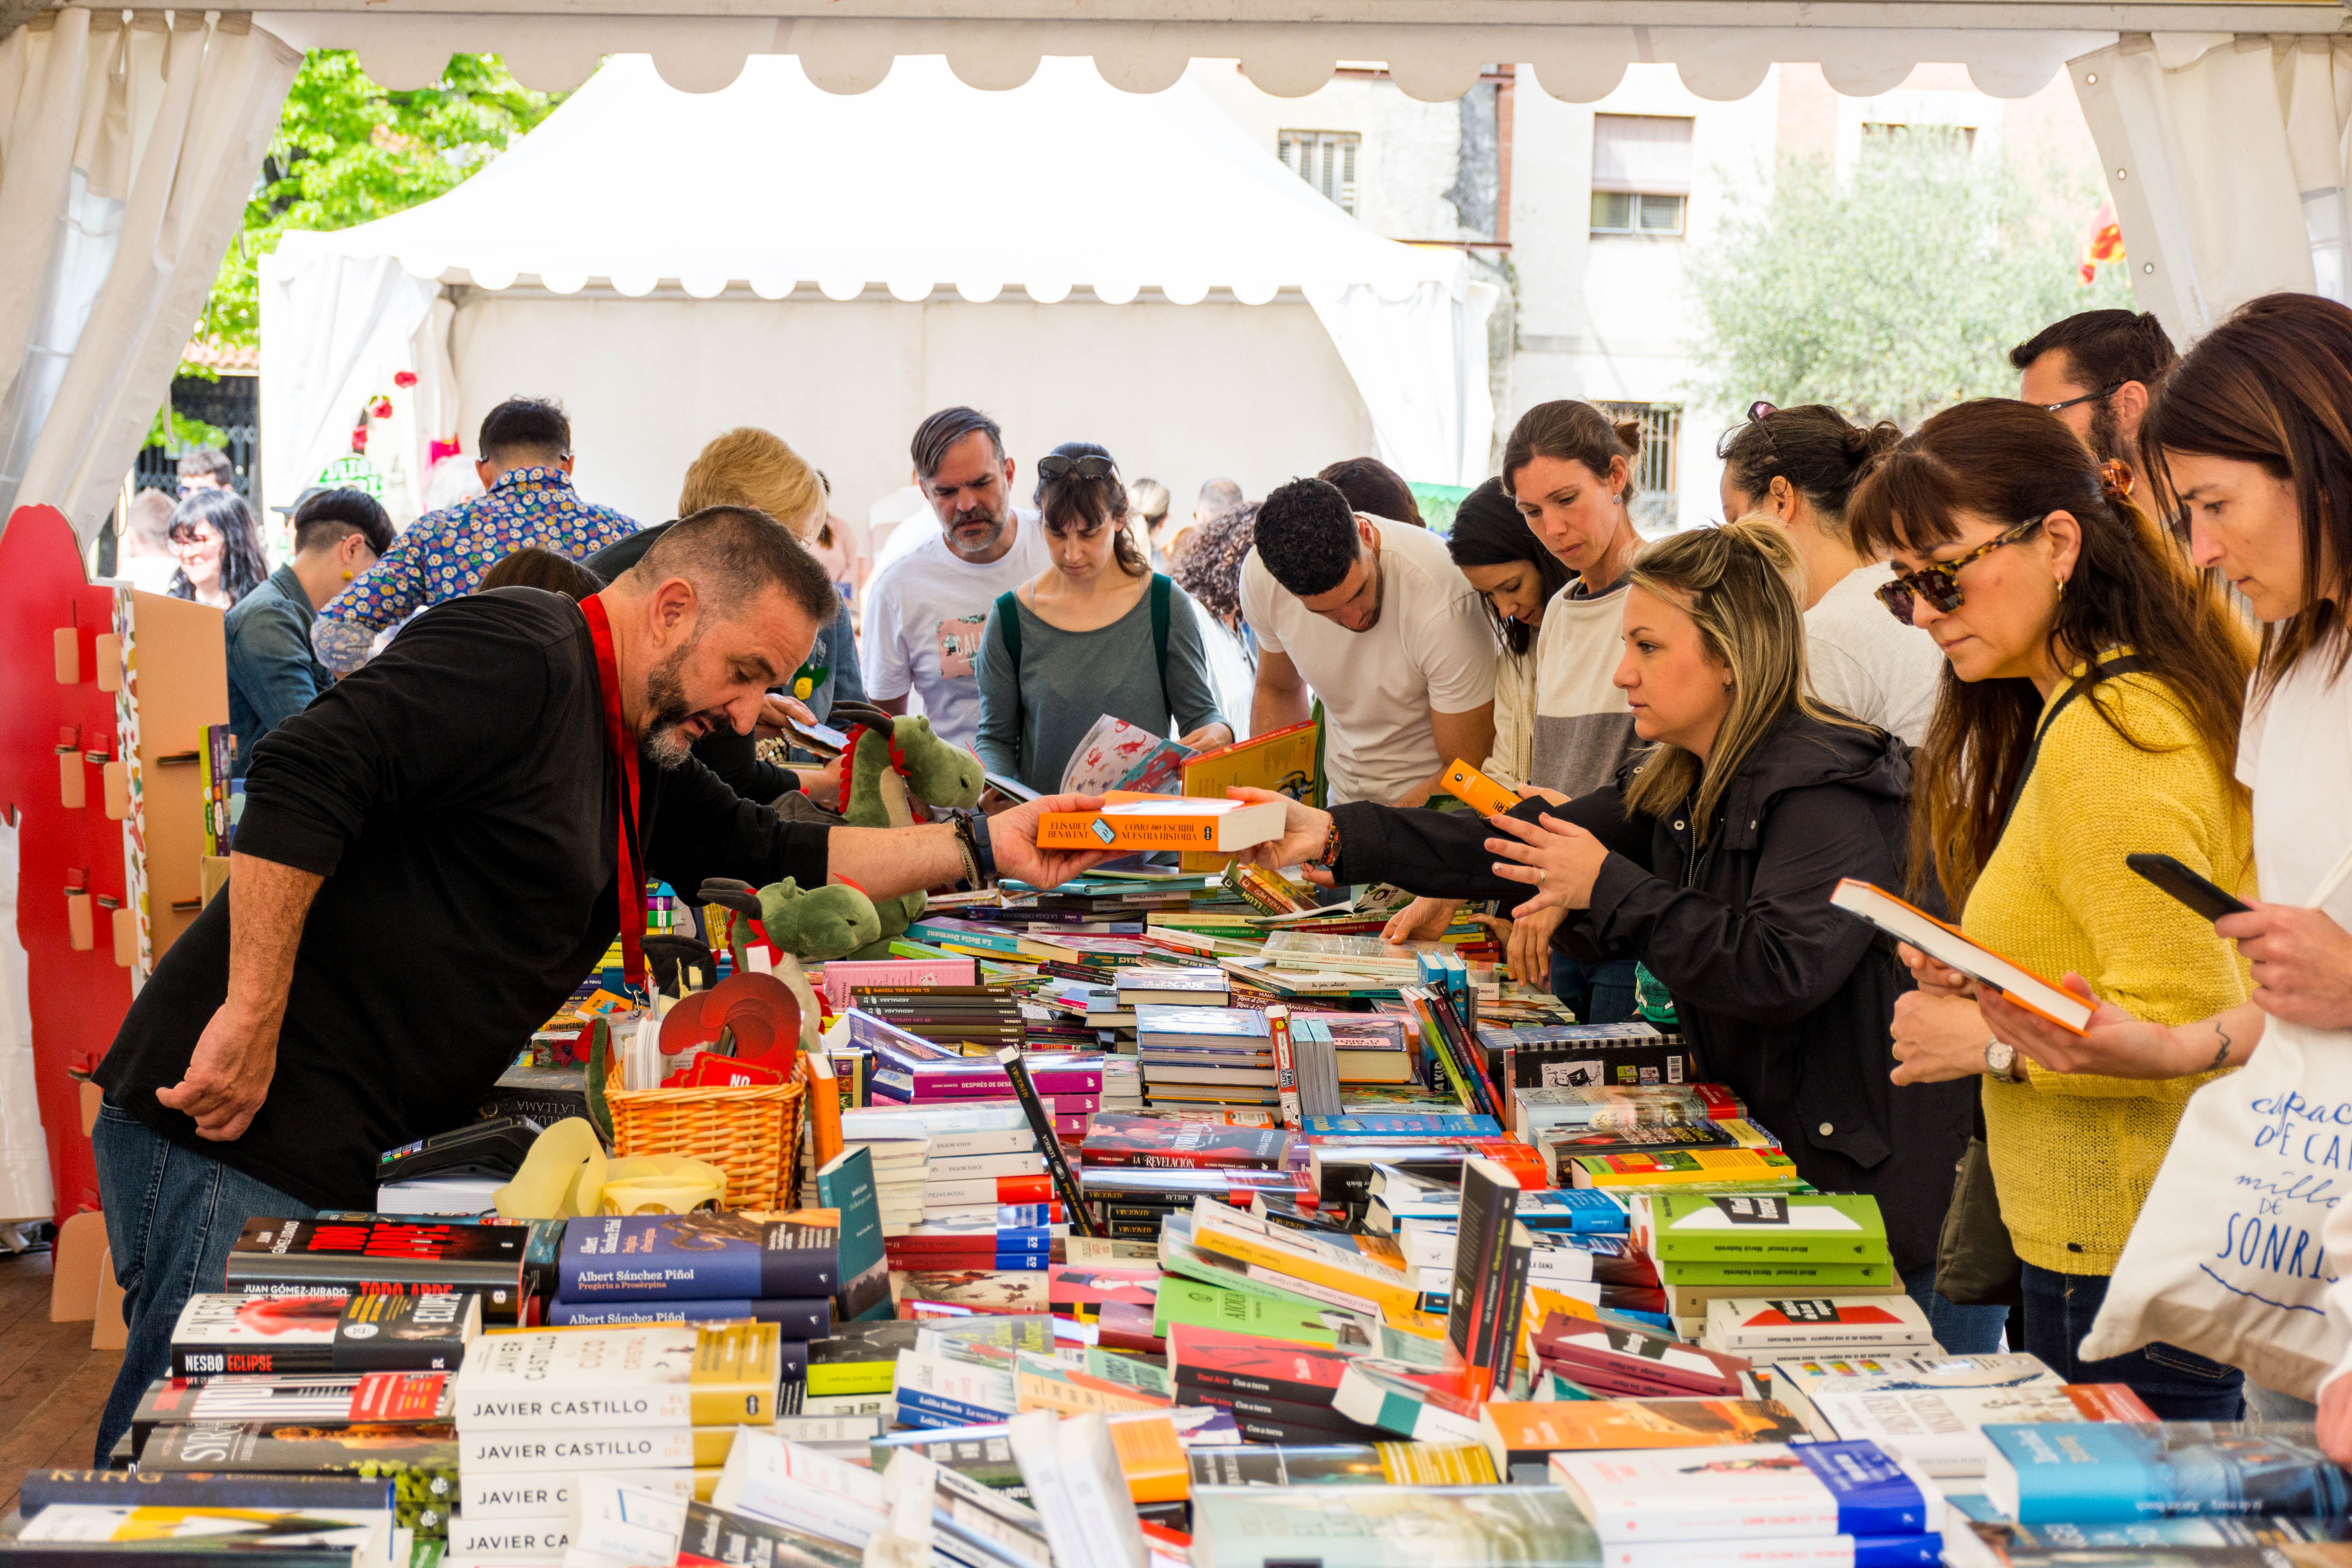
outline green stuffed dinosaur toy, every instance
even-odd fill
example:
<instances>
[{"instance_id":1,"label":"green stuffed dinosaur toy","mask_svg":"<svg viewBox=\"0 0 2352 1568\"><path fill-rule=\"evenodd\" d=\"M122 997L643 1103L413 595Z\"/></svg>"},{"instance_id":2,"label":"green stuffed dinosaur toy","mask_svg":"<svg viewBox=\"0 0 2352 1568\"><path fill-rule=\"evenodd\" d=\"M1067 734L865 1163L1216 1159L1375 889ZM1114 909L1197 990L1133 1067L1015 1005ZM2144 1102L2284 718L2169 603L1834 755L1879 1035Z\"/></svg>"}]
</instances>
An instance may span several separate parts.
<instances>
[{"instance_id":1,"label":"green stuffed dinosaur toy","mask_svg":"<svg viewBox=\"0 0 2352 1568\"><path fill-rule=\"evenodd\" d=\"M967 809L977 804L985 784L983 767L975 754L936 737L927 718L888 715L861 709L858 715L870 720L850 730L850 757L838 811L845 826L905 827L916 822L912 805ZM772 942L802 959L819 962L836 957L887 957L890 941L903 934L926 906L922 890L876 901L846 883L803 889L789 879L758 889L755 895L744 883L705 883L699 898L757 915Z\"/></svg>"}]
</instances>

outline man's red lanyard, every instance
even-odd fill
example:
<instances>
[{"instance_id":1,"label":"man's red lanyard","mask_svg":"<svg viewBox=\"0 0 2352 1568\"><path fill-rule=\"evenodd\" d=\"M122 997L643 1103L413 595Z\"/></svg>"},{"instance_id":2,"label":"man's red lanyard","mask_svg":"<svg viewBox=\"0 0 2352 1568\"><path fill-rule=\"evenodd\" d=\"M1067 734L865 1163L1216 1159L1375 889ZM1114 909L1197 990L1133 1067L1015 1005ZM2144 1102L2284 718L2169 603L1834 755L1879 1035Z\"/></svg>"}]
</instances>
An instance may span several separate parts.
<instances>
[{"instance_id":1,"label":"man's red lanyard","mask_svg":"<svg viewBox=\"0 0 2352 1568\"><path fill-rule=\"evenodd\" d=\"M595 647L608 742L621 775L618 860L618 891L625 977L640 997L649 997L642 943L645 924L644 876L639 857L636 821L639 780L637 749L628 736L623 721L617 664L608 616L599 597L591 596L580 602Z\"/></svg>"}]
</instances>

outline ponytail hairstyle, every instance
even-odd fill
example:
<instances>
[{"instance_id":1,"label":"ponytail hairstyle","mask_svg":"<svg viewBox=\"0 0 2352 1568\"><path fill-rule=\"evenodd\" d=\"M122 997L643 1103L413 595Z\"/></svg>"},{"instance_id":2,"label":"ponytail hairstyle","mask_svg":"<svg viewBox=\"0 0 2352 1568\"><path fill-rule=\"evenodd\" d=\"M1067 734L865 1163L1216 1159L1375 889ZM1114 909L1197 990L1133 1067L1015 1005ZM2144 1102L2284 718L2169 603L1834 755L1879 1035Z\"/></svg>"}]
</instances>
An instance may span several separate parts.
<instances>
[{"instance_id":1,"label":"ponytail hairstyle","mask_svg":"<svg viewBox=\"0 0 2352 1568\"><path fill-rule=\"evenodd\" d=\"M1043 526L1049 534L1060 536L1074 531L1087 535L1105 526L1115 530L1114 556L1118 566L1130 577L1149 576L1151 568L1126 526L1129 507L1127 489L1113 465L1111 473L1093 479L1073 471L1051 479L1041 475L1034 495ZM1051 455L1072 458L1093 457L1113 462L1108 449L1098 444L1074 440L1056 447Z\"/></svg>"},{"instance_id":2,"label":"ponytail hairstyle","mask_svg":"<svg viewBox=\"0 0 2352 1568\"><path fill-rule=\"evenodd\" d=\"M1727 432L1717 447L1732 487L1748 498L1751 510L1763 510L1773 479L1781 479L1806 500L1822 533L1840 543L1851 545L1844 521L1853 489L1870 461L1902 440L1901 429L1888 421L1858 427L1830 405L1815 404L1778 410L1759 403L1748 421Z\"/></svg>"},{"instance_id":3,"label":"ponytail hairstyle","mask_svg":"<svg viewBox=\"0 0 2352 1568\"><path fill-rule=\"evenodd\" d=\"M1702 844L1721 797L1755 748L1793 712L1858 731L1871 728L1812 700L1807 687L1807 641L1798 592L1804 566L1787 531L1770 519L1749 518L1717 528L1689 530L1649 544L1636 557L1628 577L1632 585L1684 608L1697 626L1708 655L1731 671L1731 704L1706 763L1678 746L1655 746L1634 777L1625 797L1629 809L1657 818L1688 806L1696 843Z\"/></svg>"},{"instance_id":4,"label":"ponytail hairstyle","mask_svg":"<svg viewBox=\"0 0 2352 1568\"><path fill-rule=\"evenodd\" d=\"M1472 490L1458 505L1446 544L1456 567L1507 565L1524 563L1532 567L1538 576L1539 603L1547 603L1572 580L1572 574L1537 538L1499 479L1489 479ZM1521 621L1507 620L1496 612L1490 600L1479 595L1504 647L1514 656L1523 656L1532 647L1538 628Z\"/></svg>"},{"instance_id":5,"label":"ponytail hairstyle","mask_svg":"<svg viewBox=\"0 0 2352 1568\"><path fill-rule=\"evenodd\" d=\"M1580 461L1604 483L1615 460L1623 459L1628 472L1622 497L1629 505L1635 490L1632 471L1642 440L1641 426L1637 420L1613 421L1597 406L1582 400L1558 400L1537 405L1526 412L1514 426L1505 447L1500 477L1505 491L1514 490L1517 473L1537 458Z\"/></svg>"},{"instance_id":6,"label":"ponytail hairstyle","mask_svg":"<svg viewBox=\"0 0 2352 1568\"><path fill-rule=\"evenodd\" d=\"M2352 658L2352 632L2341 600L2352 582L2352 310L2316 295L2279 292L2249 301L2199 342L2156 390L2140 427L2139 450L2153 489L2169 515L2181 514L2168 460L2173 452L2254 463L2293 489L2299 521L2305 604L2285 620L2264 628L2255 700L2265 700L2281 678L2307 654L2326 658L2333 680Z\"/></svg>"},{"instance_id":7,"label":"ponytail hairstyle","mask_svg":"<svg viewBox=\"0 0 2352 1568\"><path fill-rule=\"evenodd\" d=\"M2252 640L2241 619L2130 498L2128 469L2102 463L2056 416L2029 403L1982 398L1937 413L1874 463L1854 492L1846 521L1858 546L1883 557L1897 549L1920 554L1959 538L1962 513L2006 527L2063 510L2081 529L2081 549L2046 633L2047 646L2063 668L2127 647L2191 721L2220 775L2231 778L2247 680L2253 663ZM1990 856L2017 789L2045 700L2023 678L1960 682L1948 664L1913 775L1913 883L1921 891L1932 870L1953 908L1959 908ZM2154 751L2124 727L2088 674L2083 699L2127 744Z\"/></svg>"}]
</instances>

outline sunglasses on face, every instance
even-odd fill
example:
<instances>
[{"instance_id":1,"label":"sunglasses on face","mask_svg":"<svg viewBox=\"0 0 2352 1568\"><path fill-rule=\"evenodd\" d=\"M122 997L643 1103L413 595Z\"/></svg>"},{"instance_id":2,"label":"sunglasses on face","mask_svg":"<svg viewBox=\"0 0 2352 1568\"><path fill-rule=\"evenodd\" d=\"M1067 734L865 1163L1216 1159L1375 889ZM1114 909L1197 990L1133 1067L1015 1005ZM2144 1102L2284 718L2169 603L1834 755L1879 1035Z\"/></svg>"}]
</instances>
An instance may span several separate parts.
<instances>
[{"instance_id":1,"label":"sunglasses on face","mask_svg":"<svg viewBox=\"0 0 2352 1568\"><path fill-rule=\"evenodd\" d=\"M2074 406L2104 399L2118 392L2124 384L2116 383L2098 390L2062 401L2037 405L2050 412L2056 413Z\"/></svg>"},{"instance_id":2,"label":"sunglasses on face","mask_svg":"<svg viewBox=\"0 0 2352 1568\"><path fill-rule=\"evenodd\" d=\"M1916 572L1898 575L1874 591L1880 601L1897 620L1911 625L1916 601L1923 598L1938 612L1948 614L1959 608L1964 600L1957 582L1958 572L2003 546L2030 538L2045 520L2039 516L2020 523L1977 548L1951 561L1930 563Z\"/></svg>"},{"instance_id":3,"label":"sunglasses on face","mask_svg":"<svg viewBox=\"0 0 2352 1568\"><path fill-rule=\"evenodd\" d=\"M1096 479L1108 478L1116 472L1115 463L1108 458L1091 455L1074 458L1059 454L1052 454L1039 459L1038 470L1045 479L1059 479L1074 474L1084 479Z\"/></svg>"}]
</instances>

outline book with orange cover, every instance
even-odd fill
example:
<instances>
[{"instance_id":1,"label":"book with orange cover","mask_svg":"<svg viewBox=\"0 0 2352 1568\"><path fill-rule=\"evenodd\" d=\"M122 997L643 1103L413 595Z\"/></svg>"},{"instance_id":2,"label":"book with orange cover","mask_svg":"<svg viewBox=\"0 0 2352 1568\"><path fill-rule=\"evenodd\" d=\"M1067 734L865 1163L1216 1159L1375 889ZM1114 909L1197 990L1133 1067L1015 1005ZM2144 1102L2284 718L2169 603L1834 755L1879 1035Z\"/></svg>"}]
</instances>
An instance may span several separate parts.
<instances>
[{"instance_id":1,"label":"book with orange cover","mask_svg":"<svg viewBox=\"0 0 2352 1568\"><path fill-rule=\"evenodd\" d=\"M1466 762L1457 758L1446 769L1440 781L1441 786L1468 805L1481 816L1489 816L1507 812L1520 803L1520 797L1497 783Z\"/></svg>"},{"instance_id":2,"label":"book with orange cover","mask_svg":"<svg viewBox=\"0 0 2352 1568\"><path fill-rule=\"evenodd\" d=\"M1831 902L1894 935L1950 968L2000 991L2015 1004L2071 1032L2083 1034L2092 1014L2094 1005L1975 941L1964 932L1867 881L1848 878L1838 882Z\"/></svg>"},{"instance_id":3,"label":"book with orange cover","mask_svg":"<svg viewBox=\"0 0 2352 1568\"><path fill-rule=\"evenodd\" d=\"M1037 842L1040 847L1129 851L1181 848L1231 854L1281 837L1285 813L1282 804L1138 795L1115 791L1107 794L1101 810L1047 813L1039 819Z\"/></svg>"},{"instance_id":4,"label":"book with orange cover","mask_svg":"<svg viewBox=\"0 0 2352 1568\"><path fill-rule=\"evenodd\" d=\"M822 1051L803 1053L796 1063L795 1075L806 1087L803 1099L812 1140L814 1169L822 1169L843 1152L844 1146L837 1079L830 1057Z\"/></svg>"},{"instance_id":5,"label":"book with orange cover","mask_svg":"<svg viewBox=\"0 0 2352 1568\"><path fill-rule=\"evenodd\" d=\"M1544 1463L1554 1452L1729 1446L1807 1440L1811 1435L1797 1415L1776 1399L1650 1399L1487 1402L1480 1415L1481 1424L1499 1473L1508 1475L1511 1464Z\"/></svg>"}]
</instances>

